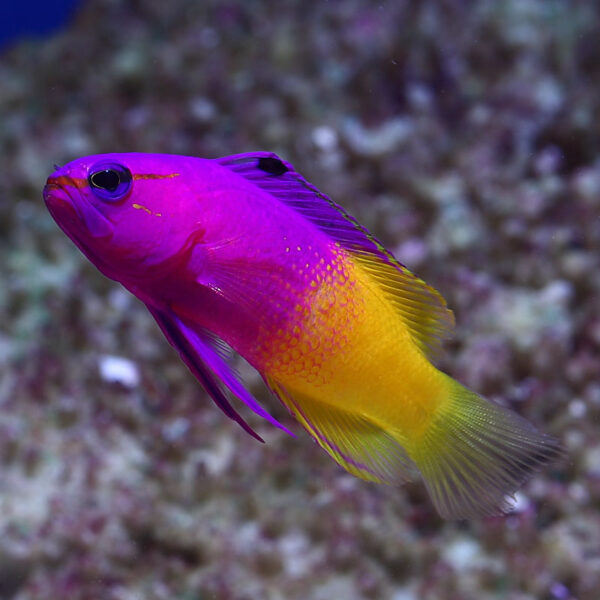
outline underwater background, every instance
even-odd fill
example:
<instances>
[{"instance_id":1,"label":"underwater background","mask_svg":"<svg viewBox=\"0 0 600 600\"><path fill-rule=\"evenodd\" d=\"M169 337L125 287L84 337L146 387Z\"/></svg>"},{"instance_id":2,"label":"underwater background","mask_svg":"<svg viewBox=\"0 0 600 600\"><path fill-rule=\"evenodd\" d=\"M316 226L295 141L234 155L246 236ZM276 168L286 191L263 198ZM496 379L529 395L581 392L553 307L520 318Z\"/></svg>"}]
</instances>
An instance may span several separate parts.
<instances>
[{"instance_id":1,"label":"underwater background","mask_svg":"<svg viewBox=\"0 0 600 600\"><path fill-rule=\"evenodd\" d=\"M597 600L600 581L600 14L596 2L548 0L492 1L247 0L243 1L90 0L65 4L34 27L35 2L26 17L5 16L0 34L0 566L0 599L219 600L438 600ZM164 339L142 304L117 284L102 277L55 225L42 202L41 190L53 166L90 153L140 151L215 157L254 150L275 151L373 231L405 264L444 295L457 317L457 329L439 366L469 387L510 407L562 441L567 457L530 480L516 496L516 508L508 517L455 522L439 519L421 483L395 488L369 484L348 475L308 438L244 363L238 366L269 412L299 434L295 440L246 411L249 422L268 443L261 446L218 411Z\"/></svg>"}]
</instances>

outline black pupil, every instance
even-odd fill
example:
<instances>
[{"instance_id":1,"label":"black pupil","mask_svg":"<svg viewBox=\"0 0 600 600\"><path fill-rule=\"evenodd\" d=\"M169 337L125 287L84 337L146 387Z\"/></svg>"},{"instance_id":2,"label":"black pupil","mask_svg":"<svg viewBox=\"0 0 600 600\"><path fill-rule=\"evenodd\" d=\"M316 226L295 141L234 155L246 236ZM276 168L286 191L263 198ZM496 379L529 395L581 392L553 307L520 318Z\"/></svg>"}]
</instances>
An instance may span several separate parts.
<instances>
[{"instance_id":1,"label":"black pupil","mask_svg":"<svg viewBox=\"0 0 600 600\"><path fill-rule=\"evenodd\" d=\"M111 169L107 169L94 173L91 178L91 181L94 186L108 191L113 192L118 188L120 181L120 177L117 171Z\"/></svg>"}]
</instances>

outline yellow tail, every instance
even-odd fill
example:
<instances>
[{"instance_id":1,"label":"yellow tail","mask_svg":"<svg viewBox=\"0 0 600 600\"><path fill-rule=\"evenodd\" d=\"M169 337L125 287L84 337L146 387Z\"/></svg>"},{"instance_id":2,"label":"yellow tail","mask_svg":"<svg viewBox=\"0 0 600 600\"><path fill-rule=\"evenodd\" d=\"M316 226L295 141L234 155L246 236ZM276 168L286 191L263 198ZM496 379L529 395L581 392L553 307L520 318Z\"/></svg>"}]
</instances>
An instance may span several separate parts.
<instances>
[{"instance_id":1,"label":"yellow tail","mask_svg":"<svg viewBox=\"0 0 600 600\"><path fill-rule=\"evenodd\" d=\"M269 385L316 441L342 466L352 474L367 480L391 484L400 484L413 479L418 468L438 511L445 518L459 519L502 514L510 509L509 497L537 470L561 455L560 446L554 438L540 432L527 421L512 411L484 399L443 374L448 380L449 398L440 403L440 408L419 436L402 436L402 426L382 422L369 413L368 407L359 413L303 395L292 394L270 379Z\"/></svg>"},{"instance_id":2,"label":"yellow tail","mask_svg":"<svg viewBox=\"0 0 600 600\"><path fill-rule=\"evenodd\" d=\"M445 402L420 439L411 448L410 454L420 471L430 494L440 514L447 518L464 518L502 514L511 508L510 497L537 469L561 456L561 449L557 440L539 431L530 423L512 411L489 401L474 393L448 377L451 384L450 398Z\"/></svg>"}]
</instances>

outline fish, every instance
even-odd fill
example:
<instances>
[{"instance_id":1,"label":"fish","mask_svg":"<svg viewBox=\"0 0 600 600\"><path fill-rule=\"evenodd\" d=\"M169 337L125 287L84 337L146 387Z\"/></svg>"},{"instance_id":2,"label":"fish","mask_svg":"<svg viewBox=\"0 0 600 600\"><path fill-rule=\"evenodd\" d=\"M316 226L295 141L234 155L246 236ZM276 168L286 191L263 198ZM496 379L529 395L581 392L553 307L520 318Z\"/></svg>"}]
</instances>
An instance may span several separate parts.
<instances>
[{"instance_id":1,"label":"fish","mask_svg":"<svg viewBox=\"0 0 600 600\"><path fill-rule=\"evenodd\" d=\"M55 222L102 274L120 283L146 305L165 337L219 408L254 438L264 441L231 403L237 400L272 425L294 436L293 432L267 412L246 387L229 361L232 350L240 355L259 373L268 387L320 447L348 472L366 481L398 485L421 478L438 513L447 519L466 519L506 514L511 508L511 497L533 474L561 456L561 444L509 408L483 398L434 366L454 326L454 317L440 293L401 264L383 244L345 210L300 175L289 162L270 152L253 152L212 159L167 154L115 153L82 157L57 168L48 178L42 195Z\"/></svg>"}]
</instances>

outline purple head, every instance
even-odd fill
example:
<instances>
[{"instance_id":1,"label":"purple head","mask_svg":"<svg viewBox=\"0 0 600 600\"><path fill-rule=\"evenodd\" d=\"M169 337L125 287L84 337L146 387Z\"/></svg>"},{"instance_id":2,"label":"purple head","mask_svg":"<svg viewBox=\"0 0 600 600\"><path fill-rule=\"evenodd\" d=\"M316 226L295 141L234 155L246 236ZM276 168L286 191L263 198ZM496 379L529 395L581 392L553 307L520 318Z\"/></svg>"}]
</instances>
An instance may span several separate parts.
<instances>
[{"instance_id":1,"label":"purple head","mask_svg":"<svg viewBox=\"0 0 600 600\"><path fill-rule=\"evenodd\" d=\"M181 250L194 241L188 239L193 233L200 235L202 231L200 202L189 202L192 188L200 200L202 188L202 171L211 161L170 155L130 154L94 155L78 159L56 170L48 179L43 194L46 205L56 222L90 260L107 276L121 280L134 280L139 276L145 277L179 255Z\"/></svg>"}]
</instances>

